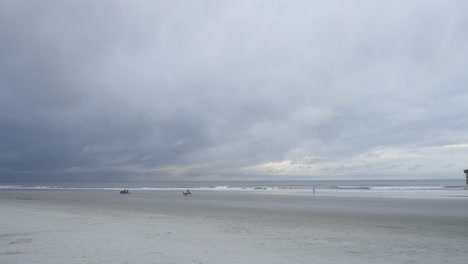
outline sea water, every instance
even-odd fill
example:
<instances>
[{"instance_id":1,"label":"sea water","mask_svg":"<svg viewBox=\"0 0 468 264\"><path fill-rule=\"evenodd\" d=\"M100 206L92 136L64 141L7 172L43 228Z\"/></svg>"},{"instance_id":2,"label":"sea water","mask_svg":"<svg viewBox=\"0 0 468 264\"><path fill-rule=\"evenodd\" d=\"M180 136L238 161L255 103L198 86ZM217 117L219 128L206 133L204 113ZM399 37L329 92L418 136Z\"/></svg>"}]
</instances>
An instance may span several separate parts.
<instances>
[{"instance_id":1,"label":"sea water","mask_svg":"<svg viewBox=\"0 0 468 264\"><path fill-rule=\"evenodd\" d=\"M360 191L380 191L391 190L412 191L444 190L448 191L453 190L467 190L464 179L432 179L428 180L329 180L275 181L152 181L88 182L45 183L0 183L0 189L92 189L113 190L128 189L145 191L158 190L181 190L190 189L193 191L199 190L208 191L280 191L284 192L291 191L347 191L351 190Z\"/></svg>"}]
</instances>

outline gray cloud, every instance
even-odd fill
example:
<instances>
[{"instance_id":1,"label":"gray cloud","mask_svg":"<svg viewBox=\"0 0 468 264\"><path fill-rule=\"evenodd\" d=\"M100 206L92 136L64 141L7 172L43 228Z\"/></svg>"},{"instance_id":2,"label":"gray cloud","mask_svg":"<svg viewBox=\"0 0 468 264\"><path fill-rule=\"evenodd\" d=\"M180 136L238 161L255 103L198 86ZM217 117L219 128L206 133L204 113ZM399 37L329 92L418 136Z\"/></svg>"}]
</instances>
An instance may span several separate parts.
<instances>
[{"instance_id":1,"label":"gray cloud","mask_svg":"<svg viewBox=\"0 0 468 264\"><path fill-rule=\"evenodd\" d=\"M2 1L0 9L0 181L162 179L255 179L353 177L456 177L467 164L468 136L467 76L465 71L468 67L466 1L379 1L346 2L312 1L202 1L179 3L171 1Z\"/></svg>"}]
</instances>

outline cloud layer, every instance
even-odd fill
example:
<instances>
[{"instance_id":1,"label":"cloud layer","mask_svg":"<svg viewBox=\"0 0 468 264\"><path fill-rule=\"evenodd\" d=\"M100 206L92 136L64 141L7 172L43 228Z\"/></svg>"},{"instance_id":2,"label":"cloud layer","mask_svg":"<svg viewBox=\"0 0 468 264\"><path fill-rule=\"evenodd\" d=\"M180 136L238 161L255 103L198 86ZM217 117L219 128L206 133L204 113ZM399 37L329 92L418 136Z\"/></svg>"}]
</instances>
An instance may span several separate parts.
<instances>
[{"instance_id":1,"label":"cloud layer","mask_svg":"<svg viewBox=\"0 0 468 264\"><path fill-rule=\"evenodd\" d=\"M468 165L468 76L465 71L468 67L468 18L466 1L344 1L340 3L325 1L245 1L68 1L1 1L0 10L0 181L81 180L205 180L373 178L457 178Z\"/></svg>"}]
</instances>

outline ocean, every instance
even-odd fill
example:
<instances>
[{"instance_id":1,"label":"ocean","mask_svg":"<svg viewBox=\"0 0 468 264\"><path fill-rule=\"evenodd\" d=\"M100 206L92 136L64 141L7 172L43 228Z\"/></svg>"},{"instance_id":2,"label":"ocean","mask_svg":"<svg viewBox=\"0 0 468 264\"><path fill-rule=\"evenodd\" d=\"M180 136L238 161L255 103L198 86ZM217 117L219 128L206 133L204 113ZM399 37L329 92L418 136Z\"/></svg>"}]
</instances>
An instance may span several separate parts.
<instances>
[{"instance_id":1,"label":"ocean","mask_svg":"<svg viewBox=\"0 0 468 264\"><path fill-rule=\"evenodd\" d=\"M466 189L465 179L431 179L429 180L332 180L280 181L156 181L94 182L83 182L45 183L0 183L0 189L93 189L116 190L124 189L141 190L180 190L189 189L196 190L229 191L256 190L263 190L272 191L279 190L283 191L292 190L290 191L299 190L305 191L310 190L394 190L455 190Z\"/></svg>"}]
</instances>

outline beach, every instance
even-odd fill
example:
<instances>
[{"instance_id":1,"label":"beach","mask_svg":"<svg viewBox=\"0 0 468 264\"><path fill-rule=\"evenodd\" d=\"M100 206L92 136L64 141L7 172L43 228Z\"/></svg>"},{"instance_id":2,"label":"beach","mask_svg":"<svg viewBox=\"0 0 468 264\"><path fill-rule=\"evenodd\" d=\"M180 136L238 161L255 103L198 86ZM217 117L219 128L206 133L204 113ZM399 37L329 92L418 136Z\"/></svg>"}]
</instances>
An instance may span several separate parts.
<instances>
[{"instance_id":1,"label":"beach","mask_svg":"<svg viewBox=\"0 0 468 264\"><path fill-rule=\"evenodd\" d=\"M436 197L417 196L413 197L390 195L368 195L363 192L341 196L334 192L322 193L283 193L279 191L195 191L193 196L185 197L178 191L134 191L130 194L122 195L113 190L48 190L0 190L0 263L7 263L253 263L465 263L468 258L468 198L464 195Z\"/></svg>"}]
</instances>

